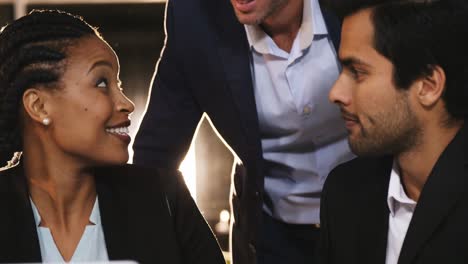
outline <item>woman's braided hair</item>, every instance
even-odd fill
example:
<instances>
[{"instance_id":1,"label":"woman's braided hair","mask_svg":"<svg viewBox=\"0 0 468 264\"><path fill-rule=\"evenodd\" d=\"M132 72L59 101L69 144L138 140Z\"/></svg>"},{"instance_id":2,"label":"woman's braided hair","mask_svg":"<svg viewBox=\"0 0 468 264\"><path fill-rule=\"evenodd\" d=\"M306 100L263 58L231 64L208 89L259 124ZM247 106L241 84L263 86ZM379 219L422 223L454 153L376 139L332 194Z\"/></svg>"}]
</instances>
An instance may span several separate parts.
<instances>
[{"instance_id":1,"label":"woman's braided hair","mask_svg":"<svg viewBox=\"0 0 468 264\"><path fill-rule=\"evenodd\" d=\"M27 88L37 85L50 89L56 87L65 69L66 50L78 39L88 35L100 36L96 29L90 26L80 17L56 10L34 10L29 14L13 22L2 29L0 35L0 165L12 156L14 152L22 150L21 127L19 117L22 96Z\"/></svg>"}]
</instances>

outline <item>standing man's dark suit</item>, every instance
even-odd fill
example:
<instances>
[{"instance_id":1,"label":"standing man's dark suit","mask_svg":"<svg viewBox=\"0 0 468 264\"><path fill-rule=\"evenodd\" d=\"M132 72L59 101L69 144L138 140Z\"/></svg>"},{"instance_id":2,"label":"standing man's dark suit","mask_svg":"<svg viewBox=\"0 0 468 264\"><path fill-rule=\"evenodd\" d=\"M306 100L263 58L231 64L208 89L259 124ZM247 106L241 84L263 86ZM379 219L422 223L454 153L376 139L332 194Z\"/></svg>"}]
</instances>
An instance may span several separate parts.
<instances>
[{"instance_id":1,"label":"standing man's dark suit","mask_svg":"<svg viewBox=\"0 0 468 264\"><path fill-rule=\"evenodd\" d=\"M359 158L341 165L332 171L324 187L321 206L322 240L323 263L372 264L385 263L389 214L387 202L387 196L392 165L392 157L382 157L380 158ZM405 238L399 258L398 264L413 264L468 263L468 126L465 119L465 125L441 155L433 169L423 189Z\"/></svg>"},{"instance_id":2,"label":"standing man's dark suit","mask_svg":"<svg viewBox=\"0 0 468 264\"><path fill-rule=\"evenodd\" d=\"M197 125L204 112L208 114L216 128L242 161L243 166L236 166L233 184L235 188L232 199L232 204L235 221L232 235L234 263L255 263L257 239L262 217L262 211L264 182L262 152L250 64L250 51L244 27L237 20L230 2L226 0L169 0L167 7L166 21L167 41L152 86L150 102L134 144L134 163L148 165L177 167L184 157L189 147ZM339 41L339 22L325 10L322 10L330 34L336 48Z\"/></svg>"}]
</instances>

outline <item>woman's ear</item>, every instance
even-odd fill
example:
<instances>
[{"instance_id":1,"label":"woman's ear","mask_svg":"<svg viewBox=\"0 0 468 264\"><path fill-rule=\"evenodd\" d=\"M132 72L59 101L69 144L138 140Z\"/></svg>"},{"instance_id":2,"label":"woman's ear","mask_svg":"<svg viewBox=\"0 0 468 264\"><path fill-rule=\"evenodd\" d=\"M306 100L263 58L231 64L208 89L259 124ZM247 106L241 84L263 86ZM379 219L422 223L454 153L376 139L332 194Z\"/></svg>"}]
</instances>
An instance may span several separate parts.
<instances>
[{"instance_id":1,"label":"woman's ear","mask_svg":"<svg viewBox=\"0 0 468 264\"><path fill-rule=\"evenodd\" d=\"M45 125L50 125L50 117L47 111L47 106L49 95L45 92L41 90L34 88L28 88L24 93L22 99L24 107L25 114L31 118L34 121L41 123Z\"/></svg>"},{"instance_id":2,"label":"woman's ear","mask_svg":"<svg viewBox=\"0 0 468 264\"><path fill-rule=\"evenodd\" d=\"M417 96L418 100L423 107L428 108L433 106L440 101L443 95L445 89L446 83L446 76L444 70L439 66L434 66L430 75L428 75L421 79L421 82L417 90Z\"/></svg>"}]
</instances>

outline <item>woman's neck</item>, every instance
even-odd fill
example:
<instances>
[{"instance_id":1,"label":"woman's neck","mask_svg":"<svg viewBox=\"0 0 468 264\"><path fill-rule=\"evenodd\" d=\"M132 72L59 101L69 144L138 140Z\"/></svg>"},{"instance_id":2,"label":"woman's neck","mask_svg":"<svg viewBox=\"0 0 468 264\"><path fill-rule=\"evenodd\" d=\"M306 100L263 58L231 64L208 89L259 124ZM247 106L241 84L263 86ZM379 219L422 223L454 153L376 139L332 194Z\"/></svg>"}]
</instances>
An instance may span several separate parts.
<instances>
[{"instance_id":1,"label":"woman's neck","mask_svg":"<svg viewBox=\"0 0 468 264\"><path fill-rule=\"evenodd\" d=\"M44 152L44 156L29 155L30 153L25 150L23 160L24 171L28 184L31 197L39 212L41 219L39 226L49 228L58 249L60 253L65 261L70 261L87 226L95 224L90 222L90 217L97 196L95 182L93 174L88 170L80 168L76 163L70 162L65 159L60 160L52 158ZM28 157L41 157L41 159L33 158Z\"/></svg>"},{"instance_id":2,"label":"woman's neck","mask_svg":"<svg viewBox=\"0 0 468 264\"><path fill-rule=\"evenodd\" d=\"M40 213L41 217L41 225L51 227L67 230L77 224L88 223L90 214L92 210L96 197L96 188L93 174L89 170L77 165L69 159L63 158L57 158L57 155L52 155L44 153L30 153L25 150L23 158L23 162L24 172L28 183L30 194ZM41 157L41 159L34 158Z\"/></svg>"}]
</instances>

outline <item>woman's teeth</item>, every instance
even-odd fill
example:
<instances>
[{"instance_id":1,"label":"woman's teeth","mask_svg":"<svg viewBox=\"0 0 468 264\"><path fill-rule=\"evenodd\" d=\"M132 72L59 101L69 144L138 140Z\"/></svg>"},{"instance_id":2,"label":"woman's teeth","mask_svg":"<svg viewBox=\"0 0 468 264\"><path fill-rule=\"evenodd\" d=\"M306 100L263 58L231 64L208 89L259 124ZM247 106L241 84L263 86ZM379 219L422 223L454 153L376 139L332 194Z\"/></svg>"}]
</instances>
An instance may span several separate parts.
<instances>
[{"instance_id":1,"label":"woman's teeth","mask_svg":"<svg viewBox=\"0 0 468 264\"><path fill-rule=\"evenodd\" d=\"M128 127L119 127L115 128L106 128L106 131L110 133L123 134L129 134L129 130Z\"/></svg>"}]
</instances>

